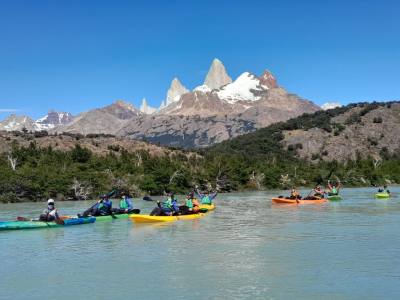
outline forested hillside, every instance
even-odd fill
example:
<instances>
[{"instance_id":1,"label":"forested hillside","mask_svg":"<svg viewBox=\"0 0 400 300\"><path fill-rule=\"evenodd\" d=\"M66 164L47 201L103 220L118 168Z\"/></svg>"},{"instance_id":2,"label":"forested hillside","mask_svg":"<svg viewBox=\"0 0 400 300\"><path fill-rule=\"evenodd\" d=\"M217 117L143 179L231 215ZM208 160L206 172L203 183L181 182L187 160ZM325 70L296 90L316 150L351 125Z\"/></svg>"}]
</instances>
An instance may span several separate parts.
<instances>
[{"instance_id":1,"label":"forested hillside","mask_svg":"<svg viewBox=\"0 0 400 300\"><path fill-rule=\"evenodd\" d=\"M222 143L208 149L192 152L164 147L106 135L49 135L45 133L14 132L0 134L0 202L39 201L51 196L61 200L93 198L111 190L126 191L137 196L147 194L162 194L169 189L182 194L196 186L207 188L216 188L221 191L231 191L247 189L286 188L295 185L309 186L329 180L341 180L346 186L376 185L386 183L400 183L400 157L398 140L400 128L399 102L387 103L363 103L304 115L286 122L276 124ZM353 147L344 153L338 150ZM317 145L315 152L311 145Z\"/></svg>"}]
</instances>

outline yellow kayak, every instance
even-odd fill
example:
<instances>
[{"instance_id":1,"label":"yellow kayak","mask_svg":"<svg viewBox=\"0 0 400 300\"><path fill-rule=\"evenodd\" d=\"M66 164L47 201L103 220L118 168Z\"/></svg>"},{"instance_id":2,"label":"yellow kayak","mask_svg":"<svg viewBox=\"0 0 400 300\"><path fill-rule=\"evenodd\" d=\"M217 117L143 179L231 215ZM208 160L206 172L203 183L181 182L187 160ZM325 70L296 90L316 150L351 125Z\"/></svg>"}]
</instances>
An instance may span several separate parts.
<instances>
[{"instance_id":1,"label":"yellow kayak","mask_svg":"<svg viewBox=\"0 0 400 300\"><path fill-rule=\"evenodd\" d=\"M202 204L198 207L200 207L200 209L207 209L209 211L214 210L216 208L215 205L216 204Z\"/></svg>"},{"instance_id":2,"label":"yellow kayak","mask_svg":"<svg viewBox=\"0 0 400 300\"><path fill-rule=\"evenodd\" d=\"M129 216L132 221L139 223L144 223L165 222L174 222L180 220L188 220L197 219L203 217L204 215L203 213L199 213L197 214L182 215L176 216L158 216L142 215L138 214L132 215Z\"/></svg>"}]
</instances>

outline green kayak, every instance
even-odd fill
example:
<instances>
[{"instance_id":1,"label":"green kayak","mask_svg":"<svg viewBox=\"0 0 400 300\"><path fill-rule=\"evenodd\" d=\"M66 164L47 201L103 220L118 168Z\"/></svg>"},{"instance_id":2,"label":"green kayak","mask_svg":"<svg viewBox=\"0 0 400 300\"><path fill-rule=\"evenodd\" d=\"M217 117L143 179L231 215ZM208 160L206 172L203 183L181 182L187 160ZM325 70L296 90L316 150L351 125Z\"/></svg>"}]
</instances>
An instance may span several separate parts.
<instances>
[{"instance_id":1,"label":"green kayak","mask_svg":"<svg viewBox=\"0 0 400 300\"><path fill-rule=\"evenodd\" d=\"M95 218L97 222L108 221L116 220L121 219L128 219L131 214L117 214L113 216L115 217L109 216L97 216L93 218Z\"/></svg>"},{"instance_id":2,"label":"green kayak","mask_svg":"<svg viewBox=\"0 0 400 300\"><path fill-rule=\"evenodd\" d=\"M68 219L64 220L64 225L58 224L54 222L29 221L10 221L0 222L0 230L14 230L29 229L52 228L70 226L75 225L79 225L93 223L97 220L93 217L88 217L86 218L76 218Z\"/></svg>"},{"instance_id":3,"label":"green kayak","mask_svg":"<svg viewBox=\"0 0 400 300\"><path fill-rule=\"evenodd\" d=\"M342 200L342 197L339 195L329 195L327 198L328 200L333 201L338 201Z\"/></svg>"},{"instance_id":4,"label":"green kayak","mask_svg":"<svg viewBox=\"0 0 400 300\"><path fill-rule=\"evenodd\" d=\"M382 192L381 193L377 193L375 194L375 198L383 199L388 198L390 198L390 193Z\"/></svg>"},{"instance_id":5,"label":"green kayak","mask_svg":"<svg viewBox=\"0 0 400 300\"><path fill-rule=\"evenodd\" d=\"M140 213L140 211L139 209L135 209L133 213L129 214L115 214L112 216L109 215L105 216L97 216L93 217L96 218L96 222L109 221L123 219L128 219L131 215Z\"/></svg>"}]
</instances>

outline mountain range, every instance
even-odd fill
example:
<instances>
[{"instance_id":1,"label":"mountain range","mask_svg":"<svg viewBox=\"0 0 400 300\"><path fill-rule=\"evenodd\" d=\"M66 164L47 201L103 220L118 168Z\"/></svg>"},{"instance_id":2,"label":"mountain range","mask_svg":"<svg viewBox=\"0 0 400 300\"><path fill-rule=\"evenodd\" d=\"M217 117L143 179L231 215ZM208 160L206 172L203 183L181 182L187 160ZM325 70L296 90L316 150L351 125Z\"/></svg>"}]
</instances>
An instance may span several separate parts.
<instances>
[{"instance_id":1,"label":"mountain range","mask_svg":"<svg viewBox=\"0 0 400 300\"><path fill-rule=\"evenodd\" d=\"M69 113L63 112L49 111L47 115L35 121L27 116L19 116L15 114L10 115L4 120L0 124L0 130L9 131L21 131L25 129L29 131L40 131L45 130L47 131L63 125L69 124L73 120L73 116Z\"/></svg>"},{"instance_id":2,"label":"mountain range","mask_svg":"<svg viewBox=\"0 0 400 300\"><path fill-rule=\"evenodd\" d=\"M186 148L205 147L244 134L280 121L284 121L303 114L315 112L322 109L310 101L288 92L280 86L272 73L267 70L259 76L249 72L244 72L234 80L229 76L225 67L220 60L214 59L203 83L191 91L183 85L179 78L174 78L164 100L157 109L148 105L147 100L143 99L140 109L120 99L108 106L84 112L74 117L70 114L51 111L47 116L35 121L26 116L20 116L12 115L0 124L0 130L21 130L25 128L29 131L46 130L52 132L66 132L86 134L95 133L103 133L145 140L170 146L177 146Z\"/></svg>"}]
</instances>

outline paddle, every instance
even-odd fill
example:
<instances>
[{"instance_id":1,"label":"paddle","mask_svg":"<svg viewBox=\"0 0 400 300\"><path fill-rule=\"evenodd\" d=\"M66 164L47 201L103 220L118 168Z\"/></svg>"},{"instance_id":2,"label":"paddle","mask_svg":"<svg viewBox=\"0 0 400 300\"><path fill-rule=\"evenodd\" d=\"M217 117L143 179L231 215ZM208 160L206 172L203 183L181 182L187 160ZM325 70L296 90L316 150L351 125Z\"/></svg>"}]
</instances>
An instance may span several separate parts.
<instances>
[{"instance_id":1,"label":"paddle","mask_svg":"<svg viewBox=\"0 0 400 300\"><path fill-rule=\"evenodd\" d=\"M59 225L65 225L65 224L64 220L60 219L61 218L56 218L54 222Z\"/></svg>"},{"instance_id":2,"label":"paddle","mask_svg":"<svg viewBox=\"0 0 400 300\"><path fill-rule=\"evenodd\" d=\"M91 207L86 210L86 211L90 211L103 200L99 200L101 201L96 201L96 203L94 203ZM113 190L107 194L108 197L112 196L116 191L115 189ZM111 210L110 216L114 219L118 219L117 218ZM79 218L86 217L80 214L77 214L78 218Z\"/></svg>"},{"instance_id":3,"label":"paddle","mask_svg":"<svg viewBox=\"0 0 400 300\"><path fill-rule=\"evenodd\" d=\"M17 221L39 221L41 220L36 220L30 219L20 216L18 216L17 219ZM53 221L57 224L61 225L65 225L64 219L63 221L61 218L57 218Z\"/></svg>"}]
</instances>

